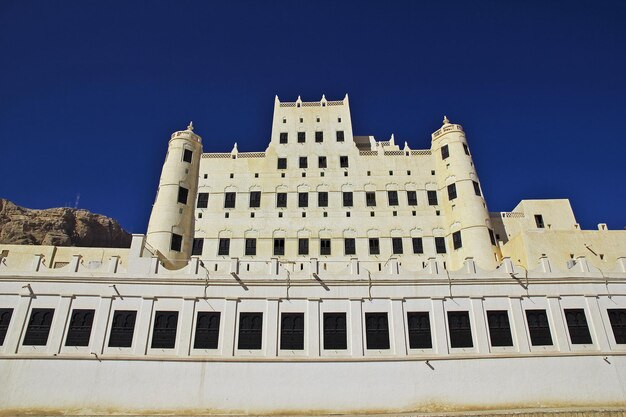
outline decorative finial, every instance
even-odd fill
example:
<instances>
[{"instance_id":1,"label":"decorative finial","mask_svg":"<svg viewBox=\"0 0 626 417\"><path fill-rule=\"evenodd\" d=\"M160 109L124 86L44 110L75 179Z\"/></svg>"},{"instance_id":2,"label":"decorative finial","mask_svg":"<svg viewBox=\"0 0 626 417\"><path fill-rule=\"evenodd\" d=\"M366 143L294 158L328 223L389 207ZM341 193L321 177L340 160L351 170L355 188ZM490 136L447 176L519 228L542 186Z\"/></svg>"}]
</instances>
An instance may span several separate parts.
<instances>
[{"instance_id":1,"label":"decorative finial","mask_svg":"<svg viewBox=\"0 0 626 417\"><path fill-rule=\"evenodd\" d=\"M187 128L189 131L193 131L194 127L193 128L193 123L191 120Z\"/></svg>"},{"instance_id":2,"label":"decorative finial","mask_svg":"<svg viewBox=\"0 0 626 417\"><path fill-rule=\"evenodd\" d=\"M443 124L445 125L450 124L450 122L448 118L446 118L448 117L444 115Z\"/></svg>"}]
</instances>

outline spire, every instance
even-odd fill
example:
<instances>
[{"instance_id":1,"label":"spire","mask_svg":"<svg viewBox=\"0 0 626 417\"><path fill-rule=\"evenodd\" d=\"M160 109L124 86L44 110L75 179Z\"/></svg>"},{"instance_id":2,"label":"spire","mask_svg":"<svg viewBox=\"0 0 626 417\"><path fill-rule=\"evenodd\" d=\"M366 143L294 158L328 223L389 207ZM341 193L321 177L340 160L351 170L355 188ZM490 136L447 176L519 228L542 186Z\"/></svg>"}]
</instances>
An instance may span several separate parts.
<instances>
[{"instance_id":1,"label":"spire","mask_svg":"<svg viewBox=\"0 0 626 417\"><path fill-rule=\"evenodd\" d=\"M187 128L187 130L192 131L193 131L194 127L193 128L193 123L191 120Z\"/></svg>"},{"instance_id":2,"label":"spire","mask_svg":"<svg viewBox=\"0 0 626 417\"><path fill-rule=\"evenodd\" d=\"M445 125L450 124L450 122L448 118L446 118L448 117L444 115L443 124Z\"/></svg>"}]
</instances>

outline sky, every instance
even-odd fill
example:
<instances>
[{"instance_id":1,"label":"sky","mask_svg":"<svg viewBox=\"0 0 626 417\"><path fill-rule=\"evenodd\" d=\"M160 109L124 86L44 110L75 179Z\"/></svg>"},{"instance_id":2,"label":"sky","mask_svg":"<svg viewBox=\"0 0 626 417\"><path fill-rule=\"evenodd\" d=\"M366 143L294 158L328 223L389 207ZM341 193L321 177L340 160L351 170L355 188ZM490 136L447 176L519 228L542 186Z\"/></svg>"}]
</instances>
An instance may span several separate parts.
<instances>
[{"instance_id":1,"label":"sky","mask_svg":"<svg viewBox=\"0 0 626 417\"><path fill-rule=\"evenodd\" d=\"M386 140L394 133L397 144L407 141L412 149L430 148L430 134L441 126L443 114L464 127L490 211L511 211L522 198L569 198L581 227L595 229L603 221L612 229L624 229L626 219L626 1L298 1L60 1L0 0L0 196L29 208L75 206L115 218L131 233L145 233L170 133L185 129L191 119L203 140L204 152L229 152L236 141L240 151L263 151L269 142L274 95L285 101L317 101L323 93L331 101L349 93L354 133Z\"/></svg>"}]
</instances>

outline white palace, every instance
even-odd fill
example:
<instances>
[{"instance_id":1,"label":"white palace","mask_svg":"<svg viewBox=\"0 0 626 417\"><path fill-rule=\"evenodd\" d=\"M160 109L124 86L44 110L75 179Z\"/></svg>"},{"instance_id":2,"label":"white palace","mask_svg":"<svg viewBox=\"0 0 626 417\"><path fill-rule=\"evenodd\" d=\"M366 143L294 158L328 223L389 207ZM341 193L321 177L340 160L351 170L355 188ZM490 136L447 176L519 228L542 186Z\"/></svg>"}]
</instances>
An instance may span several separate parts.
<instances>
[{"instance_id":1,"label":"white palace","mask_svg":"<svg viewBox=\"0 0 626 417\"><path fill-rule=\"evenodd\" d=\"M568 200L523 200L510 212L489 212L463 128L445 118L426 149L412 149L405 143L353 135L348 98L329 102L324 96L318 102L282 102L276 97L270 144L264 152L239 152L236 144L230 153L203 153L202 139L191 126L171 136L146 235L134 235L130 249L0 245L0 414L285 414L376 413L543 409L589 410L605 407L626 410L626 233L598 224L598 230L580 230Z\"/></svg>"}]
</instances>

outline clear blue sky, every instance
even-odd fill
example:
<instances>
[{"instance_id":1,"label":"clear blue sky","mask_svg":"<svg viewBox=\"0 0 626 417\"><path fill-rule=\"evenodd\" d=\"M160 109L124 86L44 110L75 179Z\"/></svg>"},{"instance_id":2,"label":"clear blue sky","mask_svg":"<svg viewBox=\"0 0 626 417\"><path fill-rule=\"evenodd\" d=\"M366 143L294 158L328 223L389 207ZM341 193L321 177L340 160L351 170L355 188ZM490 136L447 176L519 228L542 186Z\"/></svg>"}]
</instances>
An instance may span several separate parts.
<instances>
[{"instance_id":1,"label":"clear blue sky","mask_svg":"<svg viewBox=\"0 0 626 417\"><path fill-rule=\"evenodd\" d=\"M0 1L0 7L0 195L26 207L41 208L71 205L80 193L79 207L114 217L130 232L144 233L171 131L184 129L191 119L204 141L205 152L229 151L236 140L241 151L264 150L269 139L274 95L292 102L300 93L304 100L338 99L349 93L355 134L387 139L393 132L400 143L406 140L414 150L430 147L430 133L440 127L443 114L465 127L490 211L508 211L524 198L570 198L581 226L593 229L599 221L620 229L626 225L626 1L538 1L380 2L290 1L286 2L132 1Z\"/></svg>"}]
</instances>

